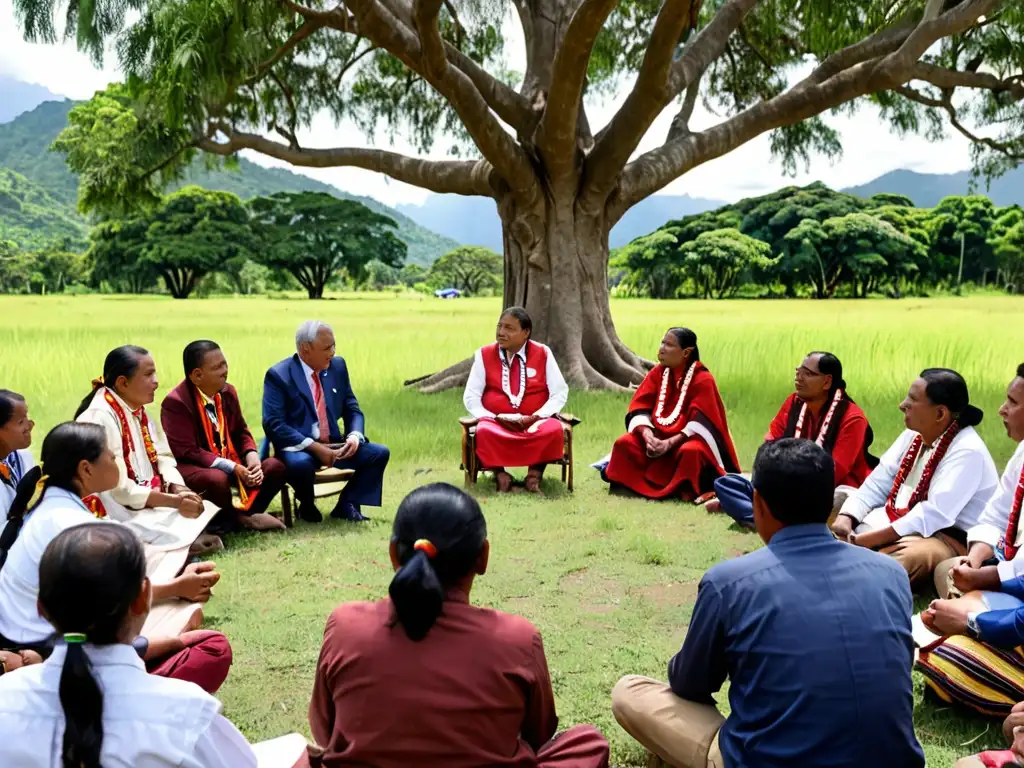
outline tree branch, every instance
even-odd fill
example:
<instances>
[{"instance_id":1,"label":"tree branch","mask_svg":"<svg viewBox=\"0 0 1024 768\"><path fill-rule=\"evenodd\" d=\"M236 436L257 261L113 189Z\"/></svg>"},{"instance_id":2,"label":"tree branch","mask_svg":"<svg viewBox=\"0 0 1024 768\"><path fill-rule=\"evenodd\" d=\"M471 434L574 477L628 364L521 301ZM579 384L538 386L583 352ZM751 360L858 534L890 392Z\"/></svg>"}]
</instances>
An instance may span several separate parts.
<instances>
[{"instance_id":1,"label":"tree branch","mask_svg":"<svg viewBox=\"0 0 1024 768\"><path fill-rule=\"evenodd\" d=\"M711 21L687 46L681 57L673 63L672 57L684 24L688 18L689 4L688 0L666 0L652 30L650 42L634 87L605 130L599 134L595 148L586 161L585 182L589 188L587 194L592 203L606 198L623 168L656 118L672 100L702 74L724 51L729 38L759 0L728 0Z\"/></svg>"},{"instance_id":2,"label":"tree branch","mask_svg":"<svg viewBox=\"0 0 1024 768\"><path fill-rule=\"evenodd\" d=\"M229 156L246 149L302 167L322 168L337 167L356 167L381 173L397 180L443 194L449 193L464 195L496 196L492 167L485 161L433 161L407 157L397 153L374 149L349 148L316 149L310 148L296 149L255 134L234 131L227 123L215 123L211 128L211 135L199 141L197 146L204 151L223 156ZM213 137L218 131L226 137L227 142L216 141Z\"/></svg>"},{"instance_id":3,"label":"tree branch","mask_svg":"<svg viewBox=\"0 0 1024 768\"><path fill-rule=\"evenodd\" d=\"M242 86L251 86L263 78L282 58L293 50L298 44L323 27L322 21L307 19L277 50L269 59L261 64L255 73L243 82Z\"/></svg>"},{"instance_id":4,"label":"tree branch","mask_svg":"<svg viewBox=\"0 0 1024 768\"><path fill-rule=\"evenodd\" d=\"M709 130L671 141L630 163L622 173L619 192L610 207L609 218L614 221L634 204L660 189L690 169L729 152L764 132L801 121L859 97L879 90L890 89L910 79L916 61L935 41L969 29L979 17L998 7L1000 0L967 0L934 20L924 20L913 29L895 51L883 56L861 61L821 82L807 82L820 75L821 66L805 80L777 97L758 104ZM868 40L841 51L826 61L851 61L863 56Z\"/></svg>"},{"instance_id":5,"label":"tree branch","mask_svg":"<svg viewBox=\"0 0 1024 768\"><path fill-rule=\"evenodd\" d=\"M494 77L469 57L445 41L445 48L448 62L461 70L468 77L497 116L521 135L530 135L539 117L531 110L527 101L521 94Z\"/></svg>"},{"instance_id":6,"label":"tree branch","mask_svg":"<svg viewBox=\"0 0 1024 768\"><path fill-rule=\"evenodd\" d=\"M605 21L618 4L618 0L582 0L573 15L554 62L546 108L538 130L536 143L544 158L550 173L556 178L572 170L575 165L575 151L580 104L589 62L594 45ZM684 5L688 0L666 0L666 4Z\"/></svg>"},{"instance_id":7,"label":"tree branch","mask_svg":"<svg viewBox=\"0 0 1024 768\"><path fill-rule=\"evenodd\" d=\"M984 89L996 92L1009 91L1016 101L1024 100L1024 83L1012 78L1003 80L989 73L973 71L962 71L950 69L924 62L918 62L911 68L910 79L924 81L943 89L960 87Z\"/></svg>"},{"instance_id":8,"label":"tree branch","mask_svg":"<svg viewBox=\"0 0 1024 768\"><path fill-rule=\"evenodd\" d=\"M420 40L422 48L422 62L425 69L432 77L443 78L447 70L447 59L444 45L438 27L438 19L443 0L414 0L414 21Z\"/></svg>"},{"instance_id":9,"label":"tree branch","mask_svg":"<svg viewBox=\"0 0 1024 768\"><path fill-rule=\"evenodd\" d=\"M673 119L666 141L671 141L675 139L690 134L689 122L694 111L700 88L701 78L696 78L689 86L686 91L683 103L679 113Z\"/></svg>"}]
</instances>

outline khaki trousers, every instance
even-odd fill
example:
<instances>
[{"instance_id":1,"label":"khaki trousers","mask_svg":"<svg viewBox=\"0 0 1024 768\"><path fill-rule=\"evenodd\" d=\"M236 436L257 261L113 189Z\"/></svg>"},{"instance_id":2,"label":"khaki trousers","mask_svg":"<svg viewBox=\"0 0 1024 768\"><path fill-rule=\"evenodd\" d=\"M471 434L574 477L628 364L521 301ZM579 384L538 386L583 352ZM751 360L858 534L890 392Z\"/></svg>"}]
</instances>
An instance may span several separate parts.
<instances>
[{"instance_id":1,"label":"khaki trousers","mask_svg":"<svg viewBox=\"0 0 1024 768\"><path fill-rule=\"evenodd\" d=\"M626 676L619 681L612 692L612 711L619 724L641 745L674 768L725 768L718 741L718 733L725 719L713 706L695 703L676 696L668 685L653 679L639 676Z\"/></svg>"},{"instance_id":2,"label":"khaki trousers","mask_svg":"<svg viewBox=\"0 0 1024 768\"><path fill-rule=\"evenodd\" d=\"M967 554L965 547L947 535L940 532L928 537L923 537L916 535L904 536L894 544L879 550L884 554L888 554L898 561L907 571L912 587L918 587L921 583L930 581L937 567L946 560Z\"/></svg>"}]
</instances>

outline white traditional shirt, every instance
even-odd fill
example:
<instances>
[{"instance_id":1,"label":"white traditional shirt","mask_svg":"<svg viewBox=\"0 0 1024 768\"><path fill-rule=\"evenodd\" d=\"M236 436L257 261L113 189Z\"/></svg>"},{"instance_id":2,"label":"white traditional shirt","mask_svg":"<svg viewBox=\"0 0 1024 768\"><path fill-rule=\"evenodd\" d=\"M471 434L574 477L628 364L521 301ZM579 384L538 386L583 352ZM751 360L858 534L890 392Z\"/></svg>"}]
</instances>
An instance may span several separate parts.
<instances>
[{"instance_id":1,"label":"white traditional shirt","mask_svg":"<svg viewBox=\"0 0 1024 768\"><path fill-rule=\"evenodd\" d=\"M117 486L109 492L112 499L120 505L129 509L139 510L146 507L151 488L143 484L155 476L144 445L140 419L125 402L112 390L101 387L97 391L88 409L78 417L77 421L97 424L105 429L108 447L114 454L119 471L119 481ZM150 417L148 421L150 435L157 454L157 467L165 485L163 490L167 493L170 485L185 485L158 419ZM130 458L137 482L133 482L128 475L124 457L120 422L103 395L109 390L124 411L131 435L133 450Z\"/></svg>"},{"instance_id":2,"label":"white traditional shirt","mask_svg":"<svg viewBox=\"0 0 1024 768\"><path fill-rule=\"evenodd\" d=\"M101 522L85 506L77 495L60 488L49 487L40 502L28 515L18 537L9 552L7 561L0 571L0 634L17 643L30 644L45 642L54 632L52 625L38 614L39 567L42 556L49 543L64 530L82 524ZM20 765L1 761L0 765Z\"/></svg>"},{"instance_id":3,"label":"white traditional shirt","mask_svg":"<svg viewBox=\"0 0 1024 768\"><path fill-rule=\"evenodd\" d=\"M10 468L12 485L0 480L0 524L4 520L16 494L16 487L22 476L36 465L29 449L21 449L14 452L3 461Z\"/></svg>"},{"instance_id":4,"label":"white traditional shirt","mask_svg":"<svg viewBox=\"0 0 1024 768\"><path fill-rule=\"evenodd\" d=\"M568 387L550 348L538 342L530 342L546 350L546 365L545 372L549 395L549 399L534 415L543 418L551 417L562 410L568 400ZM483 407L482 400L486 385L486 373L481 350L477 349L464 393L464 405L473 418L493 418L495 415ZM526 367L526 343L514 356L519 356L522 366Z\"/></svg>"},{"instance_id":5,"label":"white traditional shirt","mask_svg":"<svg viewBox=\"0 0 1024 768\"><path fill-rule=\"evenodd\" d=\"M978 523L968 531L968 543L979 542L988 544L995 549L1006 532L1011 510L1024 466L1024 442L1021 442L1008 463L1001 479L998 489L987 504ZM1024 574L1024 553L1019 551L1013 560L999 562L998 569L1000 580L1006 581ZM1024 544L1024 520L1019 524L1016 542L1017 546Z\"/></svg>"},{"instance_id":6,"label":"white traditional shirt","mask_svg":"<svg viewBox=\"0 0 1024 768\"><path fill-rule=\"evenodd\" d=\"M998 472L985 444L974 428L965 427L955 436L933 475L927 497L890 525L900 537L914 534L927 537L952 526L967 532L980 521L982 512L998 486ZM840 512L862 523L871 512L881 510L882 514L904 455L918 433L906 429L881 458L880 462L858 490L848 498ZM907 505L921 479L929 457L937 444L923 447L896 499L896 507L901 508Z\"/></svg>"},{"instance_id":7,"label":"white traditional shirt","mask_svg":"<svg viewBox=\"0 0 1024 768\"><path fill-rule=\"evenodd\" d=\"M243 736L221 713L221 703L193 683L147 674L144 663L131 645L86 646L85 651L92 664L93 675L103 693L103 739L99 762L106 768L257 768L257 757ZM59 695L60 678L68 646L61 642L44 663L21 668L0 677L0 765L21 768L51 768L62 764L61 758L65 719Z\"/></svg>"}]
</instances>

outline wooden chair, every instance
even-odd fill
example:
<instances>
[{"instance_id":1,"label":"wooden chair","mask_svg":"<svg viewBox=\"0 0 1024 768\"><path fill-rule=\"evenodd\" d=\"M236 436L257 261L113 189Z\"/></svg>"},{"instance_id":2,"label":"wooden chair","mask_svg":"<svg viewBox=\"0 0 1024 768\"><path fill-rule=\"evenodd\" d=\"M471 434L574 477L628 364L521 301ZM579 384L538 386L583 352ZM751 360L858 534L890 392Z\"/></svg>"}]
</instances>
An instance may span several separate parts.
<instances>
[{"instance_id":1,"label":"wooden chair","mask_svg":"<svg viewBox=\"0 0 1024 768\"><path fill-rule=\"evenodd\" d=\"M487 471L489 468L479 466L475 447L476 427L479 420L471 417L458 419L463 430L462 439L462 461L460 468L465 472L465 483L467 487L475 485L480 471ZM564 413L551 417L559 419L563 426L564 446L562 459L551 463L561 466L561 474L562 480L570 494L574 489L573 429L581 421L571 414Z\"/></svg>"},{"instance_id":2,"label":"wooden chair","mask_svg":"<svg viewBox=\"0 0 1024 768\"><path fill-rule=\"evenodd\" d=\"M342 469L331 467L326 467L319 470L314 474L314 499L325 498L340 495L349 481L354 476L355 471L351 469ZM282 514L286 527L293 528L294 521L291 496L287 482L281 490L281 498ZM272 445L265 437L260 447L260 459L271 457L275 454Z\"/></svg>"}]
</instances>

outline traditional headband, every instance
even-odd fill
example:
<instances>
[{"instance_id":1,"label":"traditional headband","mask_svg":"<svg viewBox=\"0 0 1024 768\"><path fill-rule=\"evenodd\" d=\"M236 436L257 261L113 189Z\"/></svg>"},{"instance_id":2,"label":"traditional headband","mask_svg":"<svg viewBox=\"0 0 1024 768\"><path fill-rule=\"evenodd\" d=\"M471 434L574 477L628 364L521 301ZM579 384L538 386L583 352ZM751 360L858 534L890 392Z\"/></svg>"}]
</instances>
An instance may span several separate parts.
<instances>
[{"instance_id":1,"label":"traditional headband","mask_svg":"<svg viewBox=\"0 0 1024 768\"><path fill-rule=\"evenodd\" d=\"M427 539L419 539L414 544L413 550L424 552L429 559L432 559L436 557L438 551L435 545Z\"/></svg>"},{"instance_id":2,"label":"traditional headband","mask_svg":"<svg viewBox=\"0 0 1024 768\"><path fill-rule=\"evenodd\" d=\"M87 642L87 635L83 633L67 633L63 635L64 641L68 644L83 644Z\"/></svg>"}]
</instances>

